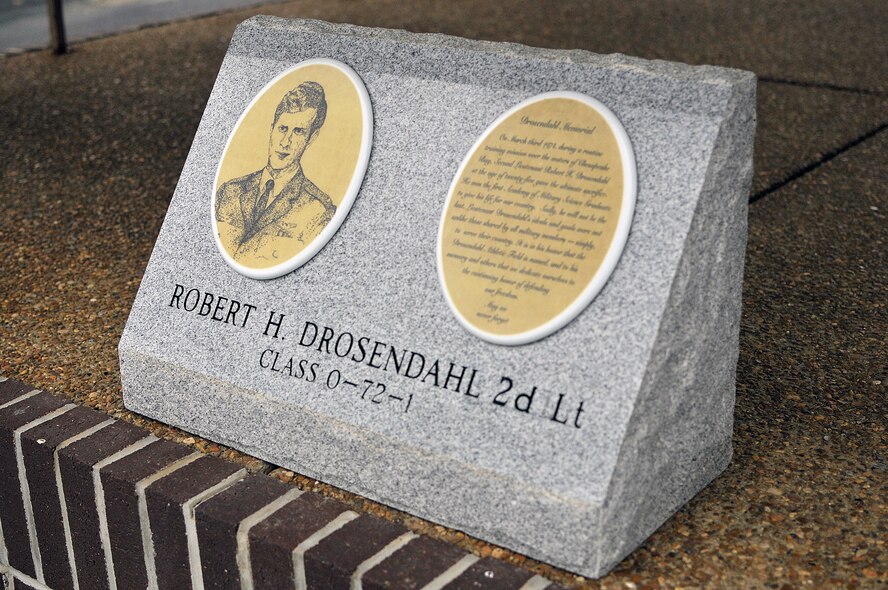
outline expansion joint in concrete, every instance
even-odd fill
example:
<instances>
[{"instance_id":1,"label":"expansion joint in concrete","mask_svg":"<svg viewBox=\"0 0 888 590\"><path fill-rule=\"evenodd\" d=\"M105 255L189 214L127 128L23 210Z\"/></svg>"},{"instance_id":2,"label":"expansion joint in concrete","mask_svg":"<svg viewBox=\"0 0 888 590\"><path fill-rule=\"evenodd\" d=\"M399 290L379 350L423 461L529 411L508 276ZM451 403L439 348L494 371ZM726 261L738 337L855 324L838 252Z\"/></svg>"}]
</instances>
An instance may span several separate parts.
<instances>
[{"instance_id":1,"label":"expansion joint in concrete","mask_svg":"<svg viewBox=\"0 0 888 590\"><path fill-rule=\"evenodd\" d=\"M883 123L858 137L826 153L816 160L806 165L792 173L782 180L775 183L750 197L749 202L750 204L754 203L799 179L855 147L874 137L888 128L888 121Z\"/></svg>"},{"instance_id":2,"label":"expansion joint in concrete","mask_svg":"<svg viewBox=\"0 0 888 590\"><path fill-rule=\"evenodd\" d=\"M888 97L888 92L827 83L823 83L811 82L764 76L758 78L759 82L766 83L795 86L799 87L819 89L882 97Z\"/></svg>"}]
</instances>

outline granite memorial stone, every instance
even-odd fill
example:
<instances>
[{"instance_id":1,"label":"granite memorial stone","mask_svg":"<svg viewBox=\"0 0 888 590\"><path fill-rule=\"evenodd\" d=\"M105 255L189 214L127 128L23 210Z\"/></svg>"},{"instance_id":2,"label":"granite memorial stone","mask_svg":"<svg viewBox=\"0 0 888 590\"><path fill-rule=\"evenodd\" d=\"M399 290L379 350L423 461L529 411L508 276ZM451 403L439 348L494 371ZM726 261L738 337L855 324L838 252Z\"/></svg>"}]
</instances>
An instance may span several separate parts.
<instances>
[{"instance_id":1,"label":"granite memorial stone","mask_svg":"<svg viewBox=\"0 0 888 590\"><path fill-rule=\"evenodd\" d=\"M586 576L603 575L724 469L730 460L748 190L751 182L756 82L752 73L663 62L260 16L241 23L232 39L118 347L126 407L337 486Z\"/></svg>"}]
</instances>

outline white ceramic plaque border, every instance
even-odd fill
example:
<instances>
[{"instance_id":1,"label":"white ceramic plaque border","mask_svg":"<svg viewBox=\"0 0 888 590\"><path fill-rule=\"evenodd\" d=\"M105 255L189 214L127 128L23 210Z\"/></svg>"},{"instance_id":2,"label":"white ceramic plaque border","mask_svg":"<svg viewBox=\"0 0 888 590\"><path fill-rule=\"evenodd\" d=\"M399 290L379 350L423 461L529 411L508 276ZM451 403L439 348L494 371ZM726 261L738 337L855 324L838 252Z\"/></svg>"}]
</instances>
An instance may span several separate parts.
<instances>
[{"instance_id":1,"label":"white ceramic plaque border","mask_svg":"<svg viewBox=\"0 0 888 590\"><path fill-rule=\"evenodd\" d=\"M634 213L637 195L637 168L631 141L621 122L609 108L593 97L575 91L552 91L533 96L510 108L489 125L468 151L452 180L442 212L438 230L436 259L440 286L451 311L463 327L472 334L484 340L495 344L513 346L531 343L546 337L565 326L580 314L601 291L615 269L627 242ZM443 256L443 232L446 218L459 181L475 153L488 136L513 114L534 103L555 98L573 99L584 103L598 112L608 124L617 142L623 170L623 197L621 209L614 236L602 263L585 288L564 310L547 322L533 329L521 333L508 335L496 334L480 329L469 321L459 310L450 294L444 273Z\"/></svg>"},{"instance_id":2,"label":"white ceramic plaque border","mask_svg":"<svg viewBox=\"0 0 888 590\"><path fill-rule=\"evenodd\" d=\"M371 102L365 85L354 69L342 62L328 58L314 58L302 61L293 66L282 71L265 85L254 97L241 114L230 133L216 169L210 202L210 213L214 240L218 250L227 264L241 274L254 279L266 280L279 277L298 269L316 255L329 241L338 230L349 213L362 184L367 169L373 141L373 115ZM236 261L226 250L220 237L215 213L216 203L216 188L219 183L219 176L232 140L244 119L256 103L277 81L295 71L313 65L325 65L338 69L348 77L357 92L361 106L363 127L360 149L352 178L345 193L332 218L320 234L295 256L277 265L265 268L250 268Z\"/></svg>"}]
</instances>

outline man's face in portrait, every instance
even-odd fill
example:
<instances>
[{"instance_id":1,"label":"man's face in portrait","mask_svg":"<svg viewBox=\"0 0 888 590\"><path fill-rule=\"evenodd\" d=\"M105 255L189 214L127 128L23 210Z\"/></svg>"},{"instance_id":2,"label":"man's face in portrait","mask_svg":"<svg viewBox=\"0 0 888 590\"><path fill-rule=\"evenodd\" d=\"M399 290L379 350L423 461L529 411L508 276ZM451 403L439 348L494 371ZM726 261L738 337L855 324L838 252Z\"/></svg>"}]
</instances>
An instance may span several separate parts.
<instances>
[{"instance_id":1,"label":"man's face in portrait","mask_svg":"<svg viewBox=\"0 0 888 590\"><path fill-rule=\"evenodd\" d=\"M273 171L280 171L297 167L306 148L311 138L311 129L317 114L316 109L307 109L297 112L282 112L274 124L270 135L268 164Z\"/></svg>"}]
</instances>

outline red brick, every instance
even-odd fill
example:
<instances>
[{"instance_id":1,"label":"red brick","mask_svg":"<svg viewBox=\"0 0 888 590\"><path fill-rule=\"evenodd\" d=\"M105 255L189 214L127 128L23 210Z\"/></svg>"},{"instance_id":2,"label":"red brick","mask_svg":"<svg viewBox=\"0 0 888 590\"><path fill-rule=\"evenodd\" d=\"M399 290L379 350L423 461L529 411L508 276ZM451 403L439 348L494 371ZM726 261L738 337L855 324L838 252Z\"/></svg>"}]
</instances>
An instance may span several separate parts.
<instances>
[{"instance_id":1,"label":"red brick","mask_svg":"<svg viewBox=\"0 0 888 590\"><path fill-rule=\"evenodd\" d=\"M31 555L30 536L25 513L14 442L14 434L15 430L65 405L67 400L42 392L34 396L0 410L0 489L0 520L6 542L9 564L28 576L36 577L36 569Z\"/></svg>"},{"instance_id":2,"label":"red brick","mask_svg":"<svg viewBox=\"0 0 888 590\"><path fill-rule=\"evenodd\" d=\"M115 573L119 589L130 588L146 588L148 584L141 530L136 484L146 477L161 470L170 464L192 453L188 447L167 441L159 440L101 469L100 476L104 491L109 533Z\"/></svg>"},{"instance_id":3,"label":"red brick","mask_svg":"<svg viewBox=\"0 0 888 590\"><path fill-rule=\"evenodd\" d=\"M155 564L159 588L174 588L178 590L192 589L186 529L182 506L189 500L240 470L237 466L211 456L204 456L175 471L154 483L145 490L156 558Z\"/></svg>"},{"instance_id":4,"label":"red brick","mask_svg":"<svg viewBox=\"0 0 888 590\"><path fill-rule=\"evenodd\" d=\"M392 541L406 532L404 527L378 518L364 515L350 522L324 539L316 546L305 553L306 582L309 590L349 590L351 576L360 564L377 553Z\"/></svg>"},{"instance_id":5,"label":"red brick","mask_svg":"<svg viewBox=\"0 0 888 590\"><path fill-rule=\"evenodd\" d=\"M313 493L306 493L273 514L253 528L249 534L253 577L255 590L292 590L293 584L292 552L298 545L346 511L347 507L341 503Z\"/></svg>"},{"instance_id":6,"label":"red brick","mask_svg":"<svg viewBox=\"0 0 888 590\"><path fill-rule=\"evenodd\" d=\"M7 403L20 396L34 390L36 388L21 382L11 379L7 379L6 381L0 382L0 405Z\"/></svg>"},{"instance_id":7,"label":"red brick","mask_svg":"<svg viewBox=\"0 0 888 590\"><path fill-rule=\"evenodd\" d=\"M380 590L384 589L411 590L421 588L430 582L465 556L465 552L449 544L426 537L420 537L413 540L366 573L362 579L362 585L365 590Z\"/></svg>"},{"instance_id":8,"label":"red brick","mask_svg":"<svg viewBox=\"0 0 888 590\"><path fill-rule=\"evenodd\" d=\"M15 579L14 590L39 590L35 587L25 582L20 579Z\"/></svg>"},{"instance_id":9,"label":"red brick","mask_svg":"<svg viewBox=\"0 0 888 590\"><path fill-rule=\"evenodd\" d=\"M199 505L195 511L195 515L201 552L204 584L206 590L239 590L241 586L237 561L237 531L243 520L294 488L292 488L275 479L265 476L251 476Z\"/></svg>"},{"instance_id":10,"label":"red brick","mask_svg":"<svg viewBox=\"0 0 888 590\"><path fill-rule=\"evenodd\" d=\"M144 430L123 422L117 422L91 436L75 443L59 451L59 461L72 536L75 559L80 589L107 590L108 584L104 553L101 542L99 521L95 501L95 490L92 475L93 465L147 436Z\"/></svg>"},{"instance_id":11,"label":"red brick","mask_svg":"<svg viewBox=\"0 0 888 590\"><path fill-rule=\"evenodd\" d=\"M533 577L533 573L492 558L485 558L474 564L449 584L443 587L447 590L517 590Z\"/></svg>"},{"instance_id":12,"label":"red brick","mask_svg":"<svg viewBox=\"0 0 888 590\"><path fill-rule=\"evenodd\" d=\"M26 431L22 436L22 450L29 484L35 524L43 564L44 582L54 590L74 590L63 524L54 465L54 451L62 442L107 420L107 416L86 407L77 407L52 420Z\"/></svg>"}]
</instances>

